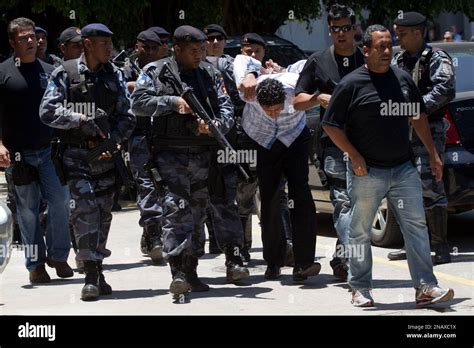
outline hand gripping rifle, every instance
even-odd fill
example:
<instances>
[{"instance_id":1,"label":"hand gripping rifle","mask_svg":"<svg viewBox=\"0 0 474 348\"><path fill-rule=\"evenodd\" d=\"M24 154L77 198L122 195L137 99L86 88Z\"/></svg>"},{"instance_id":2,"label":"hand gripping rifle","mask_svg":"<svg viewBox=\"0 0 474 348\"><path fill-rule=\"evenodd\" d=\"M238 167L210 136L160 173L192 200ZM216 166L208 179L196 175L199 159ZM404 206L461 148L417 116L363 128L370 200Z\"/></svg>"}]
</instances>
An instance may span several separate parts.
<instances>
[{"instance_id":1,"label":"hand gripping rifle","mask_svg":"<svg viewBox=\"0 0 474 348\"><path fill-rule=\"evenodd\" d=\"M98 128L106 137L105 141L103 142L97 147L89 151L85 159L90 162L101 156L102 153L107 152L111 152L115 167L121 179L124 186L129 187L134 186L134 180L122 157L121 152L117 148L117 143L111 136L111 129L107 114L104 110L97 108L93 121Z\"/></svg>"},{"instance_id":2,"label":"hand gripping rifle","mask_svg":"<svg viewBox=\"0 0 474 348\"><path fill-rule=\"evenodd\" d=\"M228 141L219 129L215 125L207 112L196 97L191 87L181 83L179 78L173 70L169 63L164 63L159 75L159 80L169 82L177 93L184 99L194 113L208 125L209 129L219 144L223 149L228 149L229 153L237 157L237 152ZM235 163L247 182L249 180L249 176L244 169L239 163Z\"/></svg>"}]
</instances>

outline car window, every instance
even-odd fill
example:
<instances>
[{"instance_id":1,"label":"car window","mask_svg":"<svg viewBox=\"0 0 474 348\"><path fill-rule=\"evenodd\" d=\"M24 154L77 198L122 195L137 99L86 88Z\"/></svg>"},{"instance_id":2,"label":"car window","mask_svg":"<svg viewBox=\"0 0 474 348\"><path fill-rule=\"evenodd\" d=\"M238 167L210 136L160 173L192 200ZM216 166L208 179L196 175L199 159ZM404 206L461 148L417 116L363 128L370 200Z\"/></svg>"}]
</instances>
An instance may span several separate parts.
<instances>
[{"instance_id":1,"label":"car window","mask_svg":"<svg viewBox=\"0 0 474 348\"><path fill-rule=\"evenodd\" d=\"M281 39L275 38L269 39L267 38L266 56L264 57L264 61L271 59L282 67L286 67L291 64L303 59L307 59L307 55L301 50L296 46L292 46L290 42ZM240 53L241 48L240 45L240 39L231 38L226 42L225 53L233 57Z\"/></svg>"},{"instance_id":2,"label":"car window","mask_svg":"<svg viewBox=\"0 0 474 348\"><path fill-rule=\"evenodd\" d=\"M453 63L456 75L456 92L474 91L474 80L473 76L474 68L474 55L472 54L461 52L449 52L453 60Z\"/></svg>"}]
</instances>

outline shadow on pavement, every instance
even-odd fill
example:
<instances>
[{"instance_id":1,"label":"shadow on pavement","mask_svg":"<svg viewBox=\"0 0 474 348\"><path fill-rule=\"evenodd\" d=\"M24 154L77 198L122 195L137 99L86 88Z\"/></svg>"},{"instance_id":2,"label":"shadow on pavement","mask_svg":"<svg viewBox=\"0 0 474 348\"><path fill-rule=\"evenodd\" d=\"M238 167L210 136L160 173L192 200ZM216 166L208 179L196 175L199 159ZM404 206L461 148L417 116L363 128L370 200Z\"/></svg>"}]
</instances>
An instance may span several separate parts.
<instances>
[{"instance_id":1,"label":"shadow on pavement","mask_svg":"<svg viewBox=\"0 0 474 348\"><path fill-rule=\"evenodd\" d=\"M164 289L134 289L130 290L113 290L113 293L110 295L106 295L100 296L100 300L125 300L129 299L148 298L160 296L169 294L169 291Z\"/></svg>"},{"instance_id":2,"label":"shadow on pavement","mask_svg":"<svg viewBox=\"0 0 474 348\"><path fill-rule=\"evenodd\" d=\"M375 307L365 308L364 311L382 311L393 310L397 311L402 310L408 310L412 311L412 310L416 309L415 300L408 302L386 303L379 303L375 302ZM453 300L447 303L434 304L426 307L419 308L419 310L426 310L438 312L440 313L457 312L457 311L451 308L451 306L471 299L469 298L454 298Z\"/></svg>"},{"instance_id":3,"label":"shadow on pavement","mask_svg":"<svg viewBox=\"0 0 474 348\"><path fill-rule=\"evenodd\" d=\"M259 297L258 295L271 292L273 289L265 287L243 287L237 286L234 288L216 288L212 287L208 292L195 293L191 293L188 295L190 300L198 299L203 298L224 297L247 298L259 299L274 300L274 298L270 297Z\"/></svg>"},{"instance_id":4,"label":"shadow on pavement","mask_svg":"<svg viewBox=\"0 0 474 348\"><path fill-rule=\"evenodd\" d=\"M395 279L397 280L379 279L375 279L372 284L374 289L381 288L413 288L413 284L411 280L403 280ZM340 287L346 289L350 289L349 284L344 282L344 283L334 285L337 287ZM335 278L333 282L339 282Z\"/></svg>"},{"instance_id":5,"label":"shadow on pavement","mask_svg":"<svg viewBox=\"0 0 474 348\"><path fill-rule=\"evenodd\" d=\"M302 282L297 282L293 281L292 275L283 275L280 281L281 285L288 286L297 286L304 290L310 290L326 288L329 282L330 284L334 278L332 275L324 274L318 274L320 275L313 276Z\"/></svg>"},{"instance_id":6,"label":"shadow on pavement","mask_svg":"<svg viewBox=\"0 0 474 348\"><path fill-rule=\"evenodd\" d=\"M106 264L105 262L103 266L105 271L113 272L118 271L127 270L131 269L144 267L149 266L153 266L162 267L168 265L165 263L157 265L156 265L150 260L152 259L144 259L134 263L110 264Z\"/></svg>"},{"instance_id":7,"label":"shadow on pavement","mask_svg":"<svg viewBox=\"0 0 474 348\"><path fill-rule=\"evenodd\" d=\"M59 279L55 279L53 278L50 283L36 284L26 284L21 286L21 288L26 289L33 289L43 287L57 286L61 285L80 284L84 284L84 279L82 276L81 278L77 278Z\"/></svg>"}]
</instances>

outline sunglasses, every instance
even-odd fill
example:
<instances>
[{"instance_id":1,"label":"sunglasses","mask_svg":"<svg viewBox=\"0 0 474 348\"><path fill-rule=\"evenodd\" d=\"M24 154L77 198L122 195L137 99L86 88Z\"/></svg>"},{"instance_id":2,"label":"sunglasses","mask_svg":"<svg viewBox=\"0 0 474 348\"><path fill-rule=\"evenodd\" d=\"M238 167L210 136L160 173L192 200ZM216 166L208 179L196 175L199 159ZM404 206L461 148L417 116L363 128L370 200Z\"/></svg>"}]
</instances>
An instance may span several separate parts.
<instances>
[{"instance_id":1,"label":"sunglasses","mask_svg":"<svg viewBox=\"0 0 474 348\"><path fill-rule=\"evenodd\" d=\"M169 46L168 45L170 42L169 38L167 35L166 37L164 36L162 37L160 37L161 45L165 46Z\"/></svg>"},{"instance_id":2,"label":"sunglasses","mask_svg":"<svg viewBox=\"0 0 474 348\"><path fill-rule=\"evenodd\" d=\"M331 32L336 33L340 32L342 30L343 33L348 32L353 29L354 26L352 25L345 25L341 26L331 26L330 28Z\"/></svg>"},{"instance_id":3,"label":"sunglasses","mask_svg":"<svg viewBox=\"0 0 474 348\"><path fill-rule=\"evenodd\" d=\"M215 40L220 41L224 40L224 36L222 35L218 35L216 36L209 36L207 37L208 41L212 41L211 42Z\"/></svg>"}]
</instances>

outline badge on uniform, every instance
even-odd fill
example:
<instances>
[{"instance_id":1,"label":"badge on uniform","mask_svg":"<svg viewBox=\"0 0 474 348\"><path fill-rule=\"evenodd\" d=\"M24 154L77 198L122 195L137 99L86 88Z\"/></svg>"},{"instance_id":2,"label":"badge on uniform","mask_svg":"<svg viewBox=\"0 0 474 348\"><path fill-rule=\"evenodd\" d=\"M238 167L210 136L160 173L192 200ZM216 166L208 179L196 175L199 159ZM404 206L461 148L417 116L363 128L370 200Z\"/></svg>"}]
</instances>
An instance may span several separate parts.
<instances>
[{"instance_id":1,"label":"badge on uniform","mask_svg":"<svg viewBox=\"0 0 474 348\"><path fill-rule=\"evenodd\" d=\"M49 82L47 86L47 89L51 91L54 91L57 87L53 80L49 81Z\"/></svg>"}]
</instances>

